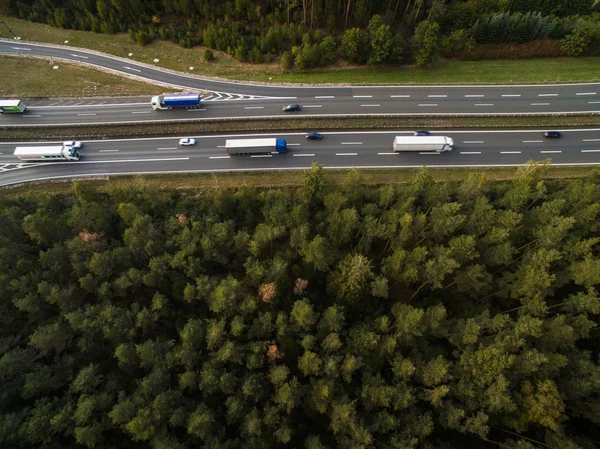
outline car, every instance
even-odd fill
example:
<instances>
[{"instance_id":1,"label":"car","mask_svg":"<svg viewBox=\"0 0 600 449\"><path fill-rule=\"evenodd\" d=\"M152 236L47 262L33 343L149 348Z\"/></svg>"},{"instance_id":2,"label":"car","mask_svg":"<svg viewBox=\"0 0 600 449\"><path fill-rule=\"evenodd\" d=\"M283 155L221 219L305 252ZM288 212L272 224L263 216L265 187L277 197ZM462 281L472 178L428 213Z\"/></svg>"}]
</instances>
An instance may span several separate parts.
<instances>
[{"instance_id":1,"label":"car","mask_svg":"<svg viewBox=\"0 0 600 449\"><path fill-rule=\"evenodd\" d=\"M196 144L196 140L192 138L183 138L179 140L179 145L186 146L191 146Z\"/></svg>"},{"instance_id":2,"label":"car","mask_svg":"<svg viewBox=\"0 0 600 449\"><path fill-rule=\"evenodd\" d=\"M324 136L321 134L317 132L309 132L311 133L307 133L305 137L306 137L307 140L322 140Z\"/></svg>"},{"instance_id":3,"label":"car","mask_svg":"<svg viewBox=\"0 0 600 449\"><path fill-rule=\"evenodd\" d=\"M414 132L414 136L429 136L432 134L428 131L423 130L419 130Z\"/></svg>"},{"instance_id":4,"label":"car","mask_svg":"<svg viewBox=\"0 0 600 449\"><path fill-rule=\"evenodd\" d=\"M82 147L82 142L78 141L65 141L64 143L63 141L63 146L67 147L71 147L77 149L78 149Z\"/></svg>"},{"instance_id":5,"label":"car","mask_svg":"<svg viewBox=\"0 0 600 449\"><path fill-rule=\"evenodd\" d=\"M559 138L561 137L561 133L557 131L548 131L544 132L544 137L547 138Z\"/></svg>"},{"instance_id":6,"label":"car","mask_svg":"<svg viewBox=\"0 0 600 449\"><path fill-rule=\"evenodd\" d=\"M283 111L288 112L299 111L301 110L301 106L297 104L289 104L283 108Z\"/></svg>"}]
</instances>

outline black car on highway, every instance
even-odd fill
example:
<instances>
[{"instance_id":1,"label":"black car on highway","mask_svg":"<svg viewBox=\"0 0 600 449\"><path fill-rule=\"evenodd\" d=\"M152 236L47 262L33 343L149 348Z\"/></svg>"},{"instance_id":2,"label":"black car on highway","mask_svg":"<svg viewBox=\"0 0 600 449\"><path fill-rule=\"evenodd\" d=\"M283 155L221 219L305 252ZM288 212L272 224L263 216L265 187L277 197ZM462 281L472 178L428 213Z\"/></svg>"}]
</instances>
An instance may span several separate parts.
<instances>
[{"instance_id":1,"label":"black car on highway","mask_svg":"<svg viewBox=\"0 0 600 449\"><path fill-rule=\"evenodd\" d=\"M544 137L547 138L559 138L561 137L561 133L558 131L548 131L544 132Z\"/></svg>"},{"instance_id":2,"label":"black car on highway","mask_svg":"<svg viewBox=\"0 0 600 449\"><path fill-rule=\"evenodd\" d=\"M283 108L283 111L288 112L299 111L301 110L301 106L297 104L289 104Z\"/></svg>"},{"instance_id":3,"label":"black car on highway","mask_svg":"<svg viewBox=\"0 0 600 449\"><path fill-rule=\"evenodd\" d=\"M423 130L419 130L414 132L414 136L429 136L432 134L428 131Z\"/></svg>"},{"instance_id":4,"label":"black car on highway","mask_svg":"<svg viewBox=\"0 0 600 449\"><path fill-rule=\"evenodd\" d=\"M321 134L317 132L309 132L311 133L307 133L305 137L306 137L307 140L322 140L324 136Z\"/></svg>"}]
</instances>

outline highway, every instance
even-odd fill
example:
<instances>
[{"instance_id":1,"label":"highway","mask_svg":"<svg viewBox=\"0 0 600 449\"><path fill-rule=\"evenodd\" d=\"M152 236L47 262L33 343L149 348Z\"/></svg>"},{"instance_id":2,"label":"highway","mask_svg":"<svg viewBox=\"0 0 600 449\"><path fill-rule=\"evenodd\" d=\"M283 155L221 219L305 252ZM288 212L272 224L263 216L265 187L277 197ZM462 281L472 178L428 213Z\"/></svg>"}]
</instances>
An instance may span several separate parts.
<instances>
[{"instance_id":1,"label":"highway","mask_svg":"<svg viewBox=\"0 0 600 449\"><path fill-rule=\"evenodd\" d=\"M51 145L57 142L22 142L0 143L0 186L29 181L84 176L109 176L121 174L144 174L301 169L309 168L312 162L318 162L326 168L392 168L425 166L436 167L477 167L516 166L531 160L539 161L551 158L554 165L600 165L600 129L562 130L563 137L559 139L544 139L543 130L471 131L442 131L431 133L435 135L448 135L454 139L455 147L453 151L440 154L430 153L411 153L393 154L391 147L394 135L411 135L405 131L349 132L325 132L323 141L306 141L303 133L255 134L236 134L213 136L183 136L197 138L196 146L179 146L176 137L161 138L84 141L80 162L44 162L22 163L12 155L15 146ZM228 156L223 146L227 138L262 137L267 136L283 138L288 141L289 153L277 155Z\"/></svg>"},{"instance_id":2,"label":"highway","mask_svg":"<svg viewBox=\"0 0 600 449\"><path fill-rule=\"evenodd\" d=\"M45 101L29 102L26 114L0 115L0 126L18 126L129 122L148 122L160 120L202 120L226 118L310 116L317 118L325 116L375 116L379 115L418 116L453 115L550 115L600 113L600 83L543 85L440 86L279 86L214 80L178 73L116 57L70 47L46 45L0 39L0 53L43 57L51 59L59 58L106 69L160 84L156 89L156 95L166 90L165 85L202 92L204 106L198 110L168 111L153 111L150 106L150 98L61 101ZM281 108L288 103L301 103L303 110L296 113L284 113Z\"/></svg>"}]
</instances>

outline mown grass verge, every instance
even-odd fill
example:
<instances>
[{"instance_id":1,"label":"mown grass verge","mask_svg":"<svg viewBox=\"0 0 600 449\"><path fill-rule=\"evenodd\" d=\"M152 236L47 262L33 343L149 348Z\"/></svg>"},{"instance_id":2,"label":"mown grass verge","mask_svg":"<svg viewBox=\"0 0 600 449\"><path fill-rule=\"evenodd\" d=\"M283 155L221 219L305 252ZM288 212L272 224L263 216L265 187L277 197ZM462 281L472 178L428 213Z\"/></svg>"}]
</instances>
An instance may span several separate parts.
<instances>
[{"instance_id":1,"label":"mown grass verge","mask_svg":"<svg viewBox=\"0 0 600 449\"><path fill-rule=\"evenodd\" d=\"M600 126L600 116L540 117L476 117L454 118L425 118L413 117L391 118L329 118L319 119L285 118L281 119L207 122L167 123L161 124L107 125L56 127L0 128L0 141L52 139L63 140L69 138L84 140L137 137L170 136L190 136L236 132L290 132L348 130L382 130L443 129L508 129L590 127Z\"/></svg>"},{"instance_id":2,"label":"mown grass verge","mask_svg":"<svg viewBox=\"0 0 600 449\"><path fill-rule=\"evenodd\" d=\"M85 182L93 183L99 191L106 191L115 188L137 187L146 189L177 190L185 190L193 194L199 194L209 189L248 187L264 188L271 187L289 188L302 185L304 170L281 171L214 173L159 175L126 175L100 179L86 178ZM517 168L503 167L493 168L433 168L429 169L434 179L439 182L463 181L470 173L479 173L491 180L500 181L514 179ZM419 167L405 169L360 169L362 183L366 185L401 184L410 182L414 177ZM47 181L23 184L1 188L0 195L17 196L36 190L42 190L49 193L71 193L74 180L65 180ZM595 174L600 177L600 170L596 167L577 167L549 166L545 179L573 179ZM342 183L349 170L337 170L325 170L326 183L330 185Z\"/></svg>"},{"instance_id":3,"label":"mown grass verge","mask_svg":"<svg viewBox=\"0 0 600 449\"><path fill-rule=\"evenodd\" d=\"M59 97L63 96L78 97L84 97L106 95L116 96L127 95L148 95L157 91L157 87L152 84L132 80L85 67L56 61L52 64L48 60L26 57L18 57L0 56L0 96L5 97L15 96L22 99L33 97ZM52 69L56 65L58 69Z\"/></svg>"},{"instance_id":4,"label":"mown grass verge","mask_svg":"<svg viewBox=\"0 0 600 449\"><path fill-rule=\"evenodd\" d=\"M600 57L570 58L542 58L526 60L465 61L453 60L440 61L435 67L424 69L406 66L378 68L368 67L333 67L303 72L283 72L276 63L255 65L239 62L227 54L216 52L216 60L210 63L202 60L203 47L185 49L170 42L160 41L141 47L131 41L126 34L107 35L90 32L60 29L43 24L34 23L0 15L1 19L19 36L24 40L62 44L91 49L126 58L132 53L131 59L169 69L199 75L240 80L279 83L300 83L311 84L320 83L387 84L478 83L530 83L587 82L600 81ZM0 37L11 37L6 29L0 29ZM159 59L159 63L152 63L155 58Z\"/></svg>"}]
</instances>

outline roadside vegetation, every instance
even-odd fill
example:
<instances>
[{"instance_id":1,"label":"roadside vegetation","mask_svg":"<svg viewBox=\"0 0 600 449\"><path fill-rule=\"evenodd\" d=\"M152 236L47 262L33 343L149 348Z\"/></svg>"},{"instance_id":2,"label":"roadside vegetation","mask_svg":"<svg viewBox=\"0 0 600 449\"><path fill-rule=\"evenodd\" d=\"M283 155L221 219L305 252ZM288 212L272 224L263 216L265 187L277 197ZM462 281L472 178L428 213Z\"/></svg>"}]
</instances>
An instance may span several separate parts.
<instances>
[{"instance_id":1,"label":"roadside vegetation","mask_svg":"<svg viewBox=\"0 0 600 449\"><path fill-rule=\"evenodd\" d=\"M340 60L324 69L289 70L282 67L278 58L261 64L237 61L233 54L217 50L207 52L205 47L184 48L166 40L156 39L141 47L125 33L105 34L58 28L43 24L29 22L5 16L0 16L16 34L27 40L62 44L91 49L190 74L269 83L366 83L373 84L396 83L406 84L433 83L537 83L600 81L600 58L591 56L574 58L558 57L565 53L555 52L549 55L542 52L556 47L556 43L543 40L520 44L483 44L473 49L471 58L479 60L449 59L435 59L435 63L426 68L416 68L414 64L361 66L359 61ZM0 28L0 36L12 37L5 28ZM489 59L489 53L507 59ZM554 56L541 59L535 56ZM518 59L525 56L531 59Z\"/></svg>"},{"instance_id":2,"label":"roadside vegetation","mask_svg":"<svg viewBox=\"0 0 600 449\"><path fill-rule=\"evenodd\" d=\"M151 94L157 91L157 86L106 73L99 70L58 61L52 62L47 60L34 58L0 56L0 97L15 97L23 99L38 97L78 97L108 95L113 96ZM58 65L58 69L52 68Z\"/></svg>"},{"instance_id":3,"label":"roadside vegetation","mask_svg":"<svg viewBox=\"0 0 600 449\"><path fill-rule=\"evenodd\" d=\"M17 128L0 126L0 139L5 141L18 140L52 139L61 140L71 139L124 138L130 137L189 136L237 132L294 132L348 130L404 130L427 129L433 130L452 129L533 129L592 127L600 126L600 118L596 115L589 116L543 117L513 117L429 118L413 117L391 118L337 118L331 117L314 119L292 118L219 121L159 123L119 125L47 126Z\"/></svg>"},{"instance_id":4,"label":"roadside vegetation","mask_svg":"<svg viewBox=\"0 0 600 449\"><path fill-rule=\"evenodd\" d=\"M514 169L510 180L494 182L478 171L457 182L435 182L432 170L414 171L399 184L366 185L362 172L351 170L335 185L317 164L301 175L301 185L282 189L262 189L250 186L199 188L186 191L163 190L138 182L99 190L89 183L77 183L65 194L35 191L16 197L0 192L1 338L0 446L14 448L64 447L241 448L408 448L482 449L593 448L597 430L600 369L598 345L600 267L597 223L600 212L600 178L595 170L586 177L564 181L547 179L549 167L535 164Z\"/></svg>"}]
</instances>

